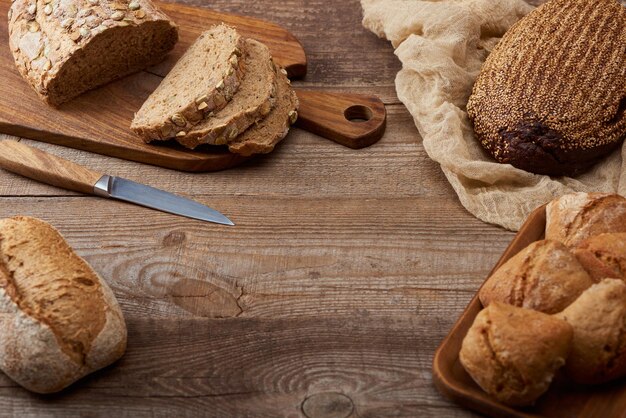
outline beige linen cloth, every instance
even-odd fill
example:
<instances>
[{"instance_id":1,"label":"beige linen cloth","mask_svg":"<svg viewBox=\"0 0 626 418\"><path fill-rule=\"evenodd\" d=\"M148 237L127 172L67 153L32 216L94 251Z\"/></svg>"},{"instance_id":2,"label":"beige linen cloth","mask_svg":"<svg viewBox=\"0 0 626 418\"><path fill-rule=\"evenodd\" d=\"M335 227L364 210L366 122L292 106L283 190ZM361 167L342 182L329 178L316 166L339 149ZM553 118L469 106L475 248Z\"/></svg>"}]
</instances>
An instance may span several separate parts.
<instances>
[{"instance_id":1,"label":"beige linen cloth","mask_svg":"<svg viewBox=\"0 0 626 418\"><path fill-rule=\"evenodd\" d=\"M466 209L481 220L500 225L511 230L517 230L532 210L557 196L578 191L593 191L626 193L626 175L623 164L626 147L618 150L588 172L576 178L556 178L528 173L508 165L495 163L484 151L474 136L465 109L474 82L485 58L508 28L533 8L521 0L361 0L364 13L363 25L379 36L391 41L403 66L396 79L397 94L413 116L427 154L439 164Z\"/></svg>"}]
</instances>

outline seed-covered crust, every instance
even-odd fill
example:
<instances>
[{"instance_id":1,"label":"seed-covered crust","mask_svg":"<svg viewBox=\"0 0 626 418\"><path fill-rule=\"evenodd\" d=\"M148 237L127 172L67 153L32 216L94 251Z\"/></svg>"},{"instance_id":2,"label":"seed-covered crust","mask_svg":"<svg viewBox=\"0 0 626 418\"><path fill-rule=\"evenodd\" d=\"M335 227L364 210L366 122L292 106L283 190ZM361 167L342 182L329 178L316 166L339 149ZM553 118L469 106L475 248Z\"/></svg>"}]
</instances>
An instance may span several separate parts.
<instances>
[{"instance_id":1,"label":"seed-covered crust","mask_svg":"<svg viewBox=\"0 0 626 418\"><path fill-rule=\"evenodd\" d=\"M135 116L130 128L147 142L154 140L165 140L174 137L180 132L187 132L211 112L216 112L224 108L238 90L245 70L245 60L241 58L245 48L245 40L232 28L222 24L214 27L203 33L186 52L153 93L149 97Z\"/></svg>"},{"instance_id":2,"label":"seed-covered crust","mask_svg":"<svg viewBox=\"0 0 626 418\"><path fill-rule=\"evenodd\" d=\"M297 121L299 102L296 94L294 90L291 86L285 70L277 67L277 99L275 107L266 118L253 125L247 130L233 141L228 143L229 149L231 152L247 156L255 154L262 154L271 152L278 143L284 139L287 135L291 126Z\"/></svg>"},{"instance_id":3,"label":"seed-covered crust","mask_svg":"<svg viewBox=\"0 0 626 418\"><path fill-rule=\"evenodd\" d=\"M178 38L177 27L168 17L157 9L150 0L13 0L9 13L9 43L18 69L24 78L30 83L41 98L49 104L58 105L73 98L85 91L157 63L173 48Z\"/></svg>"},{"instance_id":4,"label":"seed-covered crust","mask_svg":"<svg viewBox=\"0 0 626 418\"><path fill-rule=\"evenodd\" d=\"M467 106L467 110L478 138L483 146L496 160L535 173L553 175L573 175L585 170L619 145L626 135L626 8L614 0L551 0L530 13L508 31L486 61L477 80Z\"/></svg>"},{"instance_id":5,"label":"seed-covered crust","mask_svg":"<svg viewBox=\"0 0 626 418\"><path fill-rule=\"evenodd\" d=\"M192 149L202 144L221 145L226 145L255 123L266 117L274 107L276 92L276 72L269 49L263 44L258 41L247 39L245 50L245 66L246 70L239 89L230 102L220 111L211 113L188 132L179 132L175 139L186 147Z\"/></svg>"}]
</instances>

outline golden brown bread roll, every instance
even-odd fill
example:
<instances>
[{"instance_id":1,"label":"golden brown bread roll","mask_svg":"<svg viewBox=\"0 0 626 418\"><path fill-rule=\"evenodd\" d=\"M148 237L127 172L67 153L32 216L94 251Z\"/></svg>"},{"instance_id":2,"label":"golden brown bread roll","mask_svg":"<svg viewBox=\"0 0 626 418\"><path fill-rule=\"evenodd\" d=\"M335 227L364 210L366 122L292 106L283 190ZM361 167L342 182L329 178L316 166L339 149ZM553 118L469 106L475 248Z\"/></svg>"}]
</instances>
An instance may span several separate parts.
<instances>
[{"instance_id":1,"label":"golden brown bread roll","mask_svg":"<svg viewBox=\"0 0 626 418\"><path fill-rule=\"evenodd\" d=\"M467 106L468 114L473 123L476 134L482 145L498 162L509 163L518 168L535 173L557 176L578 174L618 147L626 136L626 10L617 0L551 0L534 10L509 29L487 59L476 82Z\"/></svg>"},{"instance_id":2,"label":"golden brown bread roll","mask_svg":"<svg viewBox=\"0 0 626 418\"><path fill-rule=\"evenodd\" d=\"M580 243L574 250L575 255L581 264L587 271L595 282L597 282L605 278L616 278L626 281L626 233L607 233L593 236Z\"/></svg>"},{"instance_id":3,"label":"golden brown bread roll","mask_svg":"<svg viewBox=\"0 0 626 418\"><path fill-rule=\"evenodd\" d=\"M581 293L593 284L592 280L573 254L562 244L555 241L544 240L533 243L506 262L487 280L479 292L479 296L483 306L489 306L493 301L497 301L550 314L560 312L568 306L579 297Z\"/></svg>"},{"instance_id":4,"label":"golden brown bread roll","mask_svg":"<svg viewBox=\"0 0 626 418\"><path fill-rule=\"evenodd\" d=\"M565 322L549 315L496 302L479 313L463 342L460 353L460 361L464 368L481 388L501 402L513 406L524 406L533 404L548 389L556 371L564 365L571 346L572 336L572 328Z\"/></svg>"},{"instance_id":5,"label":"golden brown bread roll","mask_svg":"<svg viewBox=\"0 0 626 418\"><path fill-rule=\"evenodd\" d=\"M573 330L572 349L564 370L574 382L586 384L600 384L626 375L626 285L623 281L615 279L605 279L587 290L569 307L554 317L564 320L572 326Z\"/></svg>"},{"instance_id":6,"label":"golden brown bread roll","mask_svg":"<svg viewBox=\"0 0 626 418\"><path fill-rule=\"evenodd\" d=\"M554 200L547 205L546 212L546 239L559 241L571 248L576 246L585 239L598 234L612 232L626 232L626 198L616 194L586 193L575 193L566 195Z\"/></svg>"},{"instance_id":7,"label":"golden brown bread roll","mask_svg":"<svg viewBox=\"0 0 626 418\"><path fill-rule=\"evenodd\" d=\"M0 369L20 385L34 392L47 393L59 391L84 376L110 364L122 356L126 347L127 332L122 312L110 289L81 257L75 254L60 234L50 225L37 219L24 217L0 220Z\"/></svg>"}]
</instances>

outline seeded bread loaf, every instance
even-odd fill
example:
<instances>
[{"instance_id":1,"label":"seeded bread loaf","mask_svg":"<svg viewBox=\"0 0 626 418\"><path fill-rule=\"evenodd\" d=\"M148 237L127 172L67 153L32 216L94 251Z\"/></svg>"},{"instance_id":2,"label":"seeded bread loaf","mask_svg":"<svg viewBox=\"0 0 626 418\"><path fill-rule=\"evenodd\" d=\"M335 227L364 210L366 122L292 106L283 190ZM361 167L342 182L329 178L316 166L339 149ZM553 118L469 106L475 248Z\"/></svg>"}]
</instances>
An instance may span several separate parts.
<instances>
[{"instance_id":1,"label":"seeded bread loaf","mask_svg":"<svg viewBox=\"0 0 626 418\"><path fill-rule=\"evenodd\" d=\"M626 376L626 285L622 280L606 279L589 288L571 305L561 313L555 316L570 324L573 329L573 336L572 349L565 367L566 374L577 383L596 384L607 382L621 377Z\"/></svg>"},{"instance_id":2,"label":"seeded bread loaf","mask_svg":"<svg viewBox=\"0 0 626 418\"><path fill-rule=\"evenodd\" d=\"M461 364L477 384L486 392L501 402L514 406L524 406L533 404L537 398L547 391L556 371L563 366L570 350L572 339L572 328L566 322L543 313L495 302L479 313L463 341L459 356Z\"/></svg>"},{"instance_id":3,"label":"seeded bread loaf","mask_svg":"<svg viewBox=\"0 0 626 418\"><path fill-rule=\"evenodd\" d=\"M231 152L247 156L255 154L262 154L271 152L278 143L287 136L290 128L297 120L299 103L295 92L291 86L285 70L277 68L277 82L276 103L275 107L266 118L255 124L234 140L228 143L229 149Z\"/></svg>"},{"instance_id":4,"label":"seeded bread loaf","mask_svg":"<svg viewBox=\"0 0 626 418\"><path fill-rule=\"evenodd\" d=\"M84 92L126 75L139 71L161 61L177 42L178 34L176 25L148 0L14 0L9 11L9 42L18 70L46 103L56 106L68 101Z\"/></svg>"},{"instance_id":5,"label":"seeded bread loaf","mask_svg":"<svg viewBox=\"0 0 626 418\"><path fill-rule=\"evenodd\" d=\"M481 144L498 162L507 163L530 172L549 175L575 175L588 168L621 144L626 135L626 10L617 0L551 0L534 10L509 29L487 59L476 82L467 106L468 114L474 125L474 129Z\"/></svg>"},{"instance_id":6,"label":"seeded bread loaf","mask_svg":"<svg viewBox=\"0 0 626 418\"><path fill-rule=\"evenodd\" d=\"M626 282L626 233L606 233L593 236L580 243L574 250L575 255L581 264L589 273L593 280L597 282L605 278L613 278L620 279Z\"/></svg>"},{"instance_id":7,"label":"seeded bread loaf","mask_svg":"<svg viewBox=\"0 0 626 418\"><path fill-rule=\"evenodd\" d=\"M571 248L575 247L584 240L594 235L612 232L626 232L626 198L616 194L586 193L575 193L566 195L554 200L547 205L546 212L546 239L559 241Z\"/></svg>"},{"instance_id":8,"label":"seeded bread loaf","mask_svg":"<svg viewBox=\"0 0 626 418\"><path fill-rule=\"evenodd\" d=\"M276 88L276 72L269 49L260 42L248 39L246 40L244 64L246 70L239 89L231 101L220 111L210 114L188 132L179 132L176 137L177 141L187 148L193 149L202 144L224 145L233 140L252 125L266 117L274 107Z\"/></svg>"},{"instance_id":9,"label":"seeded bread loaf","mask_svg":"<svg viewBox=\"0 0 626 418\"><path fill-rule=\"evenodd\" d=\"M488 306L495 301L542 312L549 314L560 312L573 302L588 288L594 283L589 275L568 248L556 241L543 240L534 242L509 260L489 278L479 292L479 296L483 306Z\"/></svg>"},{"instance_id":10,"label":"seeded bread loaf","mask_svg":"<svg viewBox=\"0 0 626 418\"><path fill-rule=\"evenodd\" d=\"M25 217L0 220L0 369L20 385L34 392L47 393L59 391L84 376L112 363L122 356L125 350L127 331L122 313L111 291L85 261L75 254L60 234L51 226L39 220Z\"/></svg>"},{"instance_id":11,"label":"seeded bread loaf","mask_svg":"<svg viewBox=\"0 0 626 418\"><path fill-rule=\"evenodd\" d=\"M136 114L130 128L148 142L152 140L164 140L174 137L180 132L187 132L208 114L223 109L232 98L238 89L243 76L245 60L241 59L244 48L244 39L232 28L225 25L218 25L203 33L187 51L147 100Z\"/></svg>"}]
</instances>

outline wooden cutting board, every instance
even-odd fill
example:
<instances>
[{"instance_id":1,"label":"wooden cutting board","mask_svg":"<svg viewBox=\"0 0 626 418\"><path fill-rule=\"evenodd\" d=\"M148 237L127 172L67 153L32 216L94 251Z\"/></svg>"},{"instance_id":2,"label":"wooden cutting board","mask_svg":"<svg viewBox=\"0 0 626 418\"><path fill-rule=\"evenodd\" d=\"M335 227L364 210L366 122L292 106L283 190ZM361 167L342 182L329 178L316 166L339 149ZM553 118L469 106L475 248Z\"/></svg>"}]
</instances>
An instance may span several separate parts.
<instances>
[{"instance_id":1,"label":"wooden cutting board","mask_svg":"<svg viewBox=\"0 0 626 418\"><path fill-rule=\"evenodd\" d=\"M297 39L280 26L256 19L171 3L157 3L180 27L180 41L167 59L157 66L146 71L127 77L85 94L57 109L46 106L18 73L8 46L7 19L0 19L0 132L121 158L179 170L196 172L221 170L241 164L246 158L228 152L226 148L204 145L193 152L171 142L157 145L146 145L130 131L129 127L134 114L199 34L214 24L225 22L237 28L244 36L256 39L268 45L277 63L286 68L291 78L300 78L306 74L307 64L305 52ZM318 92L298 91L301 104L301 124L304 128L354 148L370 145L382 136L386 117L383 103L375 97L348 95L336 95ZM1 1L0 16L6 16L10 1ZM367 120L363 123L350 122L351 118Z\"/></svg>"},{"instance_id":2,"label":"wooden cutting board","mask_svg":"<svg viewBox=\"0 0 626 418\"><path fill-rule=\"evenodd\" d=\"M626 418L626 381L622 379L607 384L596 386L583 386L570 383L561 377L557 377L546 394L541 397L533 407L515 409L501 404L482 391L460 364L459 352L464 338L482 307L477 294L456 323L436 352L433 362L433 380L440 391L459 404L491 417L524 418L555 417L602 418ZM489 276L513 256L533 242L544 238L546 215L545 206L534 211L513 240Z\"/></svg>"}]
</instances>

